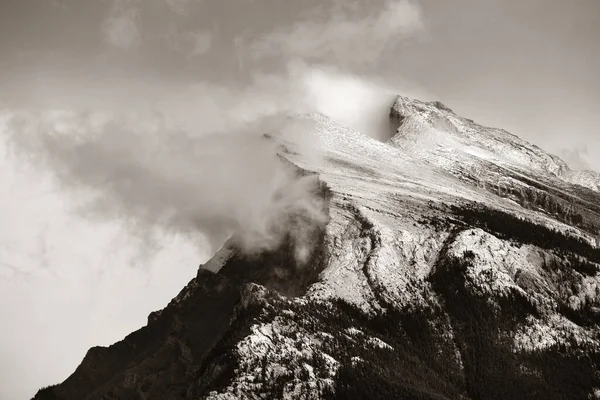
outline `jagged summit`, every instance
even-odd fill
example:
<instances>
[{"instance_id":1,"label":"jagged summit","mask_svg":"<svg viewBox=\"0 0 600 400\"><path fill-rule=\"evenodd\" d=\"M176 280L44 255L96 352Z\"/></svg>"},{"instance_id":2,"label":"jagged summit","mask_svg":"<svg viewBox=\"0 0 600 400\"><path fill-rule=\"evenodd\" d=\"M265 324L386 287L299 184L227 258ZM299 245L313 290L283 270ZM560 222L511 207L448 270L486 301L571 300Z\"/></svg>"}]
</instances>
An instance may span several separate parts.
<instances>
[{"instance_id":1,"label":"jagged summit","mask_svg":"<svg viewBox=\"0 0 600 400\"><path fill-rule=\"evenodd\" d=\"M150 315L147 325L109 348L91 348L79 368L62 384L39 391L35 399L161 399L458 399L599 399L600 391L600 193L566 182L564 162L502 130L483 127L459 116L440 103L397 98L390 117L399 132L386 144L342 125L319 113L298 117L309 125L308 134L317 151L309 157L298 148L305 141L274 133L269 138L280 143L280 157L303 174L314 174L314 193L322 199L328 217L296 235L293 225L280 245L257 254L246 254L231 241L216 254L165 309ZM308 258L299 261L296 254L298 236L306 247Z\"/></svg>"},{"instance_id":2,"label":"jagged summit","mask_svg":"<svg viewBox=\"0 0 600 400\"><path fill-rule=\"evenodd\" d=\"M565 162L556 157L504 130L500 129L484 127L471 120L459 116L440 102L424 102L399 96L391 107L391 118L398 120L398 133L391 139L391 143L399 147L416 144L432 152L439 157L448 158L455 154L457 162L462 161L459 157L464 156L471 156L489 160L508 166L522 168L530 171L545 173L559 177L569 168Z\"/></svg>"},{"instance_id":3,"label":"jagged summit","mask_svg":"<svg viewBox=\"0 0 600 400\"><path fill-rule=\"evenodd\" d=\"M592 171L572 171L563 160L520 138L502 129L491 128L480 125L469 119L461 117L439 101L427 102L398 96L391 107L390 116L397 130L396 135L389 142L398 147L418 152L424 157L439 165L450 167L457 164L475 165L478 161L491 162L503 167L538 173L554 177L598 191L600 180L600 174Z\"/></svg>"}]
</instances>

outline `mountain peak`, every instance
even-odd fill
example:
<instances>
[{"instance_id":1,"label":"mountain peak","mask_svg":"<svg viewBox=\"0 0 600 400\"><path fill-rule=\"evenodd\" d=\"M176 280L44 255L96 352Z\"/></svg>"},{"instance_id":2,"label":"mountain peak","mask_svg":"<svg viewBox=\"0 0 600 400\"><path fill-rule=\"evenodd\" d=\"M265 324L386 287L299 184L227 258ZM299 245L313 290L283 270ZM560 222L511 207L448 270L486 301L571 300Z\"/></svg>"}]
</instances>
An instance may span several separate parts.
<instances>
[{"instance_id":1,"label":"mountain peak","mask_svg":"<svg viewBox=\"0 0 600 400\"><path fill-rule=\"evenodd\" d=\"M502 129L485 127L476 123L472 120L458 116L449 108L439 101L425 102L398 96L391 108L390 117L397 122L398 128L397 133L391 140L392 144L399 147L406 147L412 145L419 144L435 156L450 161L447 157L456 157L454 162L464 162L466 158L471 157L480 158L514 168L531 170L559 177L563 175L568 170L568 166L559 158L546 152L541 149Z\"/></svg>"},{"instance_id":2,"label":"mountain peak","mask_svg":"<svg viewBox=\"0 0 600 400\"><path fill-rule=\"evenodd\" d=\"M234 236L163 311L152 313L147 325L115 345L90 351L76 372L63 383L40 391L35 399L258 399L414 398L425 399L598 398L600 358L600 194L568 183L562 176L569 170L559 159L503 130L484 127L459 116L442 104L398 97L391 108L391 119L397 126L397 134L386 144L318 114L305 115L318 155L318 162L297 150L300 144L283 135L268 136L281 143L280 156L302 174L314 174L315 194L322 198L327 219L310 227L290 224L289 233L276 246L250 255L236 248ZM298 242L307 246L308 259L298 259L296 251ZM298 221L311 221L297 214Z\"/></svg>"}]
</instances>

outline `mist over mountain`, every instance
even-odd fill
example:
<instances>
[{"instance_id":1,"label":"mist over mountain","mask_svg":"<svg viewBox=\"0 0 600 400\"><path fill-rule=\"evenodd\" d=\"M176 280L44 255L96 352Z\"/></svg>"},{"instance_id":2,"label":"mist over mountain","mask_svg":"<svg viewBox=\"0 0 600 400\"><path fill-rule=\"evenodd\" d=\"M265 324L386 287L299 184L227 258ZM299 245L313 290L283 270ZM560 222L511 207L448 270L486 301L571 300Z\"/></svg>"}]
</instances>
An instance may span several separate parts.
<instances>
[{"instance_id":1,"label":"mist over mountain","mask_svg":"<svg viewBox=\"0 0 600 400\"><path fill-rule=\"evenodd\" d=\"M39 390L34 399L196 399L315 398L506 399L510 398L569 399L600 398L600 192L590 182L598 179L597 173L584 180L559 158L501 129L485 127L458 115L443 104L398 96L384 110L388 117L384 132L395 133L388 141L366 135L321 113L294 114L256 140L273 148L287 175L284 186L276 186L269 209L298 191L309 205L284 207L276 219L278 240L249 252L234 230L232 236L168 306L149 315L147 325L111 346L91 348L77 370L61 384Z\"/></svg>"},{"instance_id":2,"label":"mist over mountain","mask_svg":"<svg viewBox=\"0 0 600 400\"><path fill-rule=\"evenodd\" d=\"M172 233L206 237L216 250L232 233L251 250L271 247L280 240L280 234L274 231L287 214L294 213L300 208L313 214L310 219L322 219L320 201L307 193L305 179L297 179L279 159L274 143L263 139L265 133L275 130L296 142L296 149L308 157L317 156L311 138L300 132L307 127L286 117L293 112L323 112L380 140L387 140L391 134L387 109L394 98L389 89L376 82L326 66L310 66L303 63L290 63L284 75L258 76L248 86L230 90L208 84L188 87L170 88L148 100L134 95L123 94L122 100L129 96L126 107L105 102L101 97L80 102L70 97L64 109L43 107L38 110L9 109L4 113L12 151L27 161L32 160L41 168L53 172L60 185L71 191L87 189L92 192L80 206L87 217L106 219L126 219L139 236L144 237L156 227Z\"/></svg>"},{"instance_id":3,"label":"mist over mountain","mask_svg":"<svg viewBox=\"0 0 600 400\"><path fill-rule=\"evenodd\" d=\"M0 400L12 400L35 397L67 399L298 398L598 398L598 242L599 140L600 1L595 0L561 1L307 0L296 2L257 0L2 0L0 4L0 316Z\"/></svg>"}]
</instances>

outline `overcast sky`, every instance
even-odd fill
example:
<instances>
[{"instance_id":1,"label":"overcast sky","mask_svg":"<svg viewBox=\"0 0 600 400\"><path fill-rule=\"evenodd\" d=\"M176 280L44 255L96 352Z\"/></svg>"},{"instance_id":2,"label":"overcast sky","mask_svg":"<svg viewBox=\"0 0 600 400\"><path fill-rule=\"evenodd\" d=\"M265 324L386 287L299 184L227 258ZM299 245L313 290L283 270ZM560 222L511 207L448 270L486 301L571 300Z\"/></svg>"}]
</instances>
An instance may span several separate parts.
<instances>
[{"instance_id":1,"label":"overcast sky","mask_svg":"<svg viewBox=\"0 0 600 400\"><path fill-rule=\"evenodd\" d=\"M0 4L0 208L0 320L0 398L8 400L31 397L39 387L61 381L73 371L90 346L110 344L145 324L147 313L164 306L195 273L198 264L206 259L232 228L248 231L264 245L273 239L259 216L299 203L306 207L303 183L289 181L284 171L275 170L270 150L253 143L247 127L263 117L315 108L364 130L375 129L367 116L387 107L392 93L440 100L460 114L484 124L504 128L566 159L574 167L600 170L600 118L597 111L600 105L600 3L596 0L431 0L411 1L153 0L3 0ZM272 192L285 187L291 195L278 205L270 202Z\"/></svg>"}]
</instances>

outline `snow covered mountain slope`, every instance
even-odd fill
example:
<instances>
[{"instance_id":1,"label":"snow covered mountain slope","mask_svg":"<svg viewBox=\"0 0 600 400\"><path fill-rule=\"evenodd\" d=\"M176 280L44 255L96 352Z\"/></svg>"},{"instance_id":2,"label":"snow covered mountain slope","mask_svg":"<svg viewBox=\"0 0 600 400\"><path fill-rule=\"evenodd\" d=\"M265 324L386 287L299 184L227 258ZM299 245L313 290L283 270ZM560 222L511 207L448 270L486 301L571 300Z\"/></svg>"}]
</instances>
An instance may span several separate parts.
<instances>
[{"instance_id":1,"label":"snow covered mountain slope","mask_svg":"<svg viewBox=\"0 0 600 400\"><path fill-rule=\"evenodd\" d=\"M469 157L482 159L505 167L523 170L527 173L536 173L561 179L568 183L579 185L600 192L600 174L594 171L572 171L563 160L501 129L484 127L471 120L457 115L450 109L440 102L425 102L398 96L393 105L390 114L391 120L395 122L396 134L390 141L393 145L403 148L410 148L422 154L436 155L434 159L436 163L465 161Z\"/></svg>"},{"instance_id":2,"label":"snow covered mountain slope","mask_svg":"<svg viewBox=\"0 0 600 400\"><path fill-rule=\"evenodd\" d=\"M566 172L563 176L567 181L581 186L586 187L595 191L600 191L600 174L594 171L589 170L579 171L573 171L571 170Z\"/></svg>"},{"instance_id":3,"label":"snow covered mountain slope","mask_svg":"<svg viewBox=\"0 0 600 400\"><path fill-rule=\"evenodd\" d=\"M481 126L470 120L459 116L440 102L424 102L399 96L391 107L390 118L398 132L390 140L390 144L405 152L417 155L423 160L453 174L460 179L517 202L523 207L538 211L550 212L557 219L584 229L594 235L599 234L593 223L598 217L600 209L597 204L597 197L592 191L597 192L600 174L590 171L573 171L559 158L503 130Z\"/></svg>"},{"instance_id":4,"label":"snow covered mountain slope","mask_svg":"<svg viewBox=\"0 0 600 400\"><path fill-rule=\"evenodd\" d=\"M307 134L318 149L318 157L305 157L296 148L307 141L274 132L267 136L281 145L280 157L300 174L313 176L313 193L324 200L327 222L309 221L300 214L293 217L310 225L301 237L295 234L298 225L290 224L290 232L276 249L248 256L239 250L233 237L165 309L151 314L147 325L109 348L91 348L79 368L63 383L40 391L35 399L404 399L600 399L600 250L597 239L600 226L600 193L570 183L568 167L557 158L501 130L485 128L455 115L441 104L398 98L389 117L399 131L389 143L381 143L319 114L301 115L291 121L309 125Z\"/></svg>"},{"instance_id":5,"label":"snow covered mountain slope","mask_svg":"<svg viewBox=\"0 0 600 400\"><path fill-rule=\"evenodd\" d=\"M398 123L398 132L390 141L398 147L411 147L422 154L431 152L443 158L438 162L460 160L461 156L467 155L488 160L501 165L524 169L529 172L540 173L560 177L568 170L568 166L557 157L547 153L538 147L527 142L501 129L489 128L477 124L473 121L456 115L452 110L440 102L424 102L399 96L392 106L391 117L396 119Z\"/></svg>"}]
</instances>

